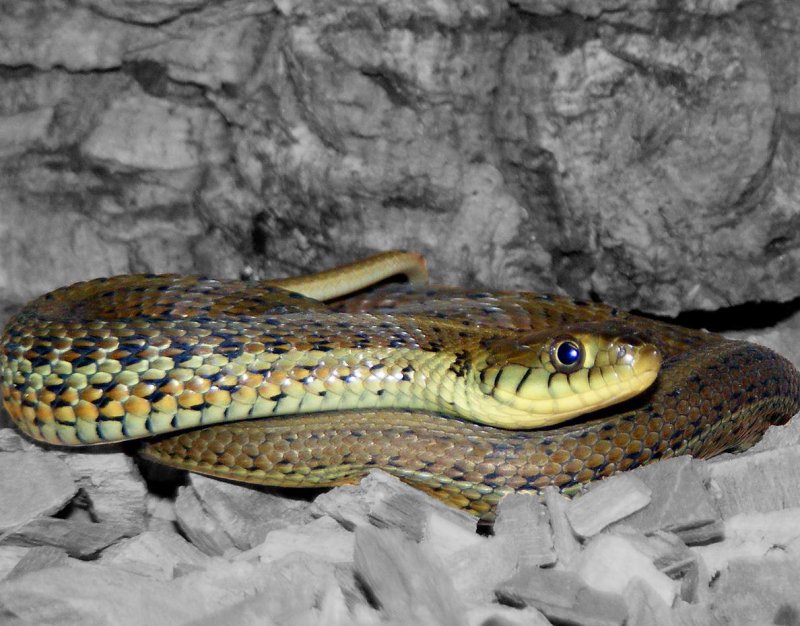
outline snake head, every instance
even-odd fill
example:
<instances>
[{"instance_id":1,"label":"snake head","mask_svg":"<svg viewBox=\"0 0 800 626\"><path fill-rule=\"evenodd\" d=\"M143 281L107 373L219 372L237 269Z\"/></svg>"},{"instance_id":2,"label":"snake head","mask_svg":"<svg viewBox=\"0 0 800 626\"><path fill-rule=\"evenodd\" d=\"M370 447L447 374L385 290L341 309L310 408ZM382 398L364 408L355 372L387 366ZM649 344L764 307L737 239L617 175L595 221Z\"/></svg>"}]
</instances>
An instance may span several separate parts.
<instances>
[{"instance_id":1,"label":"snake head","mask_svg":"<svg viewBox=\"0 0 800 626\"><path fill-rule=\"evenodd\" d=\"M556 330L490 338L481 343L483 351L476 372L478 393L470 394L469 400L473 410L483 416L484 423L507 428L534 428L553 425L620 402L642 393L656 380L663 359L657 347L623 324L599 322L560 328Z\"/></svg>"}]
</instances>

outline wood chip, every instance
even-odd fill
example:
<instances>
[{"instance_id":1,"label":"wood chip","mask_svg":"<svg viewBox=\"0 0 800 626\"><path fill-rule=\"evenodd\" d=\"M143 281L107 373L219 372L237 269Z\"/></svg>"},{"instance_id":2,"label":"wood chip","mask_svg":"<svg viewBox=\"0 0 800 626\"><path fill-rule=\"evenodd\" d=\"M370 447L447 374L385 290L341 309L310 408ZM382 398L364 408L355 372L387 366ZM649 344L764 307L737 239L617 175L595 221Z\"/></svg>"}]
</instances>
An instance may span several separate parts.
<instances>
[{"instance_id":1,"label":"wood chip","mask_svg":"<svg viewBox=\"0 0 800 626\"><path fill-rule=\"evenodd\" d=\"M269 531L295 524L303 524L311 520L310 503L304 500L296 500L243 484L208 478L198 474L189 474L191 484L206 510L217 519L239 548L244 549L261 544Z\"/></svg>"},{"instance_id":2,"label":"wood chip","mask_svg":"<svg viewBox=\"0 0 800 626\"><path fill-rule=\"evenodd\" d=\"M711 479L710 490L724 519L740 513L763 512L787 508L800 507L800 491L797 487L800 482L800 446L790 446L784 448L719 457L708 462L709 475Z\"/></svg>"},{"instance_id":3,"label":"wood chip","mask_svg":"<svg viewBox=\"0 0 800 626\"><path fill-rule=\"evenodd\" d=\"M441 563L398 529L391 528L379 529L368 526L362 526L356 529L355 556L354 564L356 573L389 620L401 624L435 624L443 626L459 626L465 623L464 605L458 600L452 581Z\"/></svg>"},{"instance_id":4,"label":"wood chip","mask_svg":"<svg viewBox=\"0 0 800 626\"><path fill-rule=\"evenodd\" d=\"M34 449L25 451L0 453L0 503L0 537L5 532L18 529L35 519L55 513L64 507L78 491L68 468L56 455Z\"/></svg>"},{"instance_id":5,"label":"wood chip","mask_svg":"<svg viewBox=\"0 0 800 626\"><path fill-rule=\"evenodd\" d=\"M16 566L28 552L34 548L24 546L4 545L0 545L0 581L2 581Z\"/></svg>"},{"instance_id":6,"label":"wood chip","mask_svg":"<svg viewBox=\"0 0 800 626\"><path fill-rule=\"evenodd\" d=\"M98 562L102 564L145 576L150 579L167 581L173 579L177 572L184 572L190 568L210 567L210 558L175 532L169 533L161 531L147 531L113 546L104 552Z\"/></svg>"},{"instance_id":7,"label":"wood chip","mask_svg":"<svg viewBox=\"0 0 800 626\"><path fill-rule=\"evenodd\" d=\"M467 626L551 626L551 622L539 611L532 607L515 608L506 606L482 606L469 609L467 615Z\"/></svg>"},{"instance_id":8,"label":"wood chip","mask_svg":"<svg viewBox=\"0 0 800 626\"><path fill-rule=\"evenodd\" d=\"M624 592L623 596L628 607L628 615L627 626L674 626L671 609L651 586L640 579L634 578L628 584Z\"/></svg>"},{"instance_id":9,"label":"wood chip","mask_svg":"<svg viewBox=\"0 0 800 626\"><path fill-rule=\"evenodd\" d=\"M132 458L118 451L101 448L94 448L87 450L73 450L57 453L70 469L78 486L89 497L93 518L99 521L117 525L128 525L142 532L146 527L147 515L146 502L147 488Z\"/></svg>"},{"instance_id":10,"label":"wood chip","mask_svg":"<svg viewBox=\"0 0 800 626\"><path fill-rule=\"evenodd\" d=\"M198 572L183 579L184 585L238 596L237 601L204 614L201 619L192 622L192 626L218 626L222 624L236 624L240 626L303 626L307 624L328 624L323 620L323 610L335 614L337 610L338 583L334 564L305 553L295 553L273 562L256 566L247 563L229 564L203 572Z\"/></svg>"},{"instance_id":11,"label":"wood chip","mask_svg":"<svg viewBox=\"0 0 800 626\"><path fill-rule=\"evenodd\" d=\"M11 580L20 577L27 573L51 567L59 567L68 564L69 558L66 552L62 549L49 546L30 548L25 555L8 575L6 580Z\"/></svg>"},{"instance_id":12,"label":"wood chip","mask_svg":"<svg viewBox=\"0 0 800 626\"><path fill-rule=\"evenodd\" d=\"M688 456L680 456L636 469L631 474L643 481L651 491L651 499L649 505L629 515L621 523L647 533L659 530L673 532L681 536L683 531L688 531L686 536L695 538L700 536L697 529L720 522L720 514L712 497L705 487L707 472L705 462L696 460Z\"/></svg>"},{"instance_id":13,"label":"wood chip","mask_svg":"<svg viewBox=\"0 0 800 626\"><path fill-rule=\"evenodd\" d=\"M743 558L753 558L766 556L777 548L787 553L793 553L800 557L800 506L780 511L773 511L766 513L745 513L734 516L725 521L724 541L693 548L693 552L702 558L712 576L726 569L730 561Z\"/></svg>"},{"instance_id":14,"label":"wood chip","mask_svg":"<svg viewBox=\"0 0 800 626\"><path fill-rule=\"evenodd\" d=\"M354 534L343 527L339 522L328 516L324 516L301 526L294 525L290 528L274 530L268 533L263 543L248 553L250 555L258 555L263 562L269 562L278 560L291 553L306 553L317 556L332 563L341 563L352 562L354 549Z\"/></svg>"},{"instance_id":15,"label":"wood chip","mask_svg":"<svg viewBox=\"0 0 800 626\"><path fill-rule=\"evenodd\" d=\"M713 614L710 606L706 604L690 604L679 600L673 608L672 613L672 618L675 626L731 626L730 622L724 622Z\"/></svg>"},{"instance_id":16,"label":"wood chip","mask_svg":"<svg viewBox=\"0 0 800 626\"><path fill-rule=\"evenodd\" d=\"M174 498L149 493L147 497L148 527L149 530L162 530L168 532L177 527L177 516Z\"/></svg>"},{"instance_id":17,"label":"wood chip","mask_svg":"<svg viewBox=\"0 0 800 626\"><path fill-rule=\"evenodd\" d=\"M651 495L650 488L641 480L630 474L620 474L595 484L587 492L571 501L566 513L571 526L577 535L586 538L592 537L610 524L626 517L648 505Z\"/></svg>"},{"instance_id":18,"label":"wood chip","mask_svg":"<svg viewBox=\"0 0 800 626\"><path fill-rule=\"evenodd\" d=\"M773 624L797 624L800 617L800 607L798 598L800 597L800 562L796 556L774 553L771 559L760 559L744 558L731 561L725 571L721 572L714 585L711 605L714 616L724 624L750 625Z\"/></svg>"},{"instance_id":19,"label":"wood chip","mask_svg":"<svg viewBox=\"0 0 800 626\"><path fill-rule=\"evenodd\" d=\"M319 514L327 514L336 519L349 528L370 524L386 528L399 528L408 536L416 541L420 541L425 537L431 516L436 516L449 521L456 526L474 533L477 528L477 520L468 514L452 508L382 471L374 470L357 485L338 487L316 498L313 507Z\"/></svg>"},{"instance_id":20,"label":"wood chip","mask_svg":"<svg viewBox=\"0 0 800 626\"><path fill-rule=\"evenodd\" d=\"M783 448L800 445L800 419L796 417L783 425L774 425L768 428L762 439L754 445L750 453L756 453L778 448ZM800 342L795 342L798 346L800 350ZM779 347L775 350L781 352ZM800 366L800 362L796 365Z\"/></svg>"},{"instance_id":21,"label":"wood chip","mask_svg":"<svg viewBox=\"0 0 800 626\"><path fill-rule=\"evenodd\" d=\"M8 536L4 543L33 547L44 546L52 546L63 549L71 556L78 558L87 558L95 556L102 550L124 538L130 536L131 529L128 525L122 526L105 523L96 523L88 521L52 518L41 518L25 526L18 531Z\"/></svg>"},{"instance_id":22,"label":"wood chip","mask_svg":"<svg viewBox=\"0 0 800 626\"><path fill-rule=\"evenodd\" d=\"M189 486L180 489L176 505L177 520L181 528L198 547L208 554L220 555L232 549L248 550L262 543L270 530L305 523L311 519L308 502L289 499L246 486L213 479L191 473Z\"/></svg>"},{"instance_id":23,"label":"wood chip","mask_svg":"<svg viewBox=\"0 0 800 626\"><path fill-rule=\"evenodd\" d=\"M215 604L207 599L208 592L181 588L177 585L169 585L112 568L73 560L69 566L51 567L30 572L13 579L0 582L0 604L6 613L14 615L24 624L114 624L118 626L140 626L144 624L184 624L209 612Z\"/></svg>"},{"instance_id":24,"label":"wood chip","mask_svg":"<svg viewBox=\"0 0 800 626\"><path fill-rule=\"evenodd\" d=\"M724 535L724 523L721 519L712 523L704 524L695 528L684 528L676 533L685 544L690 545L704 545L721 540Z\"/></svg>"},{"instance_id":25,"label":"wood chip","mask_svg":"<svg viewBox=\"0 0 800 626\"><path fill-rule=\"evenodd\" d=\"M646 535L637 529L622 527L615 527L609 534L621 537L632 544L636 549L644 555L661 571L675 571L679 568L679 564L694 558L694 554L677 535L663 531L657 531Z\"/></svg>"},{"instance_id":26,"label":"wood chip","mask_svg":"<svg viewBox=\"0 0 800 626\"><path fill-rule=\"evenodd\" d=\"M478 546L487 542L487 538L477 534L471 524L465 525L454 522L452 517L442 515L437 511L431 513L425 526L422 541L443 560L466 549Z\"/></svg>"},{"instance_id":27,"label":"wood chip","mask_svg":"<svg viewBox=\"0 0 800 626\"><path fill-rule=\"evenodd\" d=\"M680 590L680 585L658 570L648 556L644 554L629 540L620 536L609 534L602 534L592 539L581 554L576 570L582 579L593 588L610 593L622 594L632 579L638 578L649 584L668 606L672 605Z\"/></svg>"},{"instance_id":28,"label":"wood chip","mask_svg":"<svg viewBox=\"0 0 800 626\"><path fill-rule=\"evenodd\" d=\"M232 539L225 531L220 522L206 512L195 490L191 487L182 487L179 491L175 504L175 510L178 525L191 543L208 555L221 555L238 550Z\"/></svg>"},{"instance_id":29,"label":"wood chip","mask_svg":"<svg viewBox=\"0 0 800 626\"><path fill-rule=\"evenodd\" d=\"M469 604L480 603L491 604L495 598L494 589L518 571L518 566L514 548L507 539L489 538L474 535L477 542L454 553L444 554L435 541L423 541L421 545L424 549L440 556L445 569L449 573L455 588L462 602Z\"/></svg>"},{"instance_id":30,"label":"wood chip","mask_svg":"<svg viewBox=\"0 0 800 626\"><path fill-rule=\"evenodd\" d=\"M611 532L621 535L629 541L654 564L657 569L671 578L680 582L680 598L689 601L696 601L701 597L700 581L708 581L702 560L675 534L664 531L657 531L646 536L639 531L629 529L624 533L622 528L618 528Z\"/></svg>"},{"instance_id":31,"label":"wood chip","mask_svg":"<svg viewBox=\"0 0 800 626\"><path fill-rule=\"evenodd\" d=\"M17 452L37 448L30 440L23 438L16 429L9 426L4 428L3 426L6 421L10 422L5 413L0 410L0 453L9 452Z\"/></svg>"},{"instance_id":32,"label":"wood chip","mask_svg":"<svg viewBox=\"0 0 800 626\"><path fill-rule=\"evenodd\" d=\"M560 494L556 487L547 487L544 491L544 500L548 510L553 538L553 543L557 558L556 569L569 569L576 560L580 552L581 547L567 518L567 510L570 504L570 500Z\"/></svg>"},{"instance_id":33,"label":"wood chip","mask_svg":"<svg viewBox=\"0 0 800 626\"><path fill-rule=\"evenodd\" d=\"M554 548L552 531L547 507L535 497L522 494L510 494L502 499L497 508L497 516L493 528L496 539L507 539L520 567L553 565L556 561L556 553Z\"/></svg>"},{"instance_id":34,"label":"wood chip","mask_svg":"<svg viewBox=\"0 0 800 626\"><path fill-rule=\"evenodd\" d=\"M502 602L517 607L533 607L540 611L549 619L557 623L578 624L585 626L620 626L626 621L627 609L623 600L619 595L599 591L589 587L575 572L541 568L523 568L511 579L500 586L496 591L498 599Z\"/></svg>"}]
</instances>

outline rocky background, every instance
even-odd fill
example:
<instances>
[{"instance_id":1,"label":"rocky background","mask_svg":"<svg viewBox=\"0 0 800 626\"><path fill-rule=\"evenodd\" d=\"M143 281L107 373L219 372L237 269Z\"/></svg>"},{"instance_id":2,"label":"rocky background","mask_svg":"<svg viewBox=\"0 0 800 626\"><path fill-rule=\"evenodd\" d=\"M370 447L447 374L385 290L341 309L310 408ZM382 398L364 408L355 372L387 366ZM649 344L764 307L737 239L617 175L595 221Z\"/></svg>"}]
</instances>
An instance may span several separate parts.
<instances>
[{"instance_id":1,"label":"rocky background","mask_svg":"<svg viewBox=\"0 0 800 626\"><path fill-rule=\"evenodd\" d=\"M317 1L96 0L31 2L0 3L0 296L12 303L79 279L125 272L197 271L221 277L294 275L391 247L413 249L428 255L435 281L500 288L557 289L663 315L760 301L783 302L800 297L800 153L798 43L800 8L790 0L744 3L733 0L635 0Z\"/></svg>"},{"instance_id":2,"label":"rocky background","mask_svg":"<svg viewBox=\"0 0 800 626\"><path fill-rule=\"evenodd\" d=\"M197 272L219 277L275 277L317 270L385 249L405 248L426 254L434 281L485 287L559 291L666 316L692 311L697 324L723 328L769 327L756 337L800 362L800 5L792 0L675 0L229 0L24 0L0 4L0 316L44 291L75 281L125 272ZM40 458L10 430L3 430L0 487L0 502L31 503L31 512L16 512L0 524L2 538L25 535L11 550L0 548L0 618L69 623L70 608L40 608L54 593L78 603L74 623L87 619L81 571L93 582L114 580L120 569L96 570L76 559L95 559L106 546L130 535L105 562L156 581L127 596L111 619L108 603L94 596L96 623L129 623L145 599L162 590L152 618L176 603L162 583L208 577L175 615L175 624L209 615L261 588L241 588L254 577L249 558L194 539L171 500L148 494L135 466L124 455L63 455L77 467L21 471L17 454ZM733 623L761 599L755 623L797 623L798 558L796 481L782 460L800 454L796 438L764 463L744 456L742 476L764 475L761 482L738 487L758 497L758 505L725 508L713 483L699 479L716 499L718 535L677 536L675 547L742 536L741 524L779 530L735 544L752 561L727 563L694 554L695 568L661 570L690 591L667 592L657 601L636 586L612 612L554 613L507 585L502 623L538 623L539 616L603 623ZM311 599L288 619L266 610L277 623L300 623L310 614L332 623L403 623L403 610L419 596L412 592L396 613L369 601L322 566L286 557L295 578L268 567L290 605L301 586ZM356 539L356 574L369 582L371 560L381 565L421 544L368 530ZM89 488L110 463L122 463L128 487L110 486L111 505ZM73 475L46 506L31 496L50 475L65 476ZM125 560L118 557L167 529L172 559L164 566L165 539ZM462 571L492 549L481 547L477 555L452 557L452 571ZM330 543L334 518L322 511L320 532ZM388 595L413 578L414 564L399 574ZM233 581L229 595L210 593L223 575ZM771 522L736 518L777 508ZM303 529L308 516L269 527ZM113 498L135 492L136 512ZM93 502L88 508L73 500L77 489ZM483 589L491 620L495 591Z\"/></svg>"}]
</instances>

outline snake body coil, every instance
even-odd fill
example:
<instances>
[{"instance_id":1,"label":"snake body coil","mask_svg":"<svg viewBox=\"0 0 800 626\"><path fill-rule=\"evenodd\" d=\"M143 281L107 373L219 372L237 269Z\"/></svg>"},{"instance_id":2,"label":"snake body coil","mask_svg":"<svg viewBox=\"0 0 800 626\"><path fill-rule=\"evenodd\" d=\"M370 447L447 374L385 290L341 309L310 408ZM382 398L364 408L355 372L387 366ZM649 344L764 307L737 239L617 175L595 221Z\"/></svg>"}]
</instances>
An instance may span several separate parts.
<instances>
[{"instance_id":1,"label":"snake body coil","mask_svg":"<svg viewBox=\"0 0 800 626\"><path fill-rule=\"evenodd\" d=\"M753 444L771 423L783 423L800 409L800 383L795 367L768 349L641 318L603 305L525 293L480 293L454 289L395 288L345 300L336 311L312 299L276 287L171 276L132 276L92 281L53 292L32 303L9 323L0 342L0 378L4 403L16 424L32 437L56 443L79 444L134 438L223 422L149 443L144 456L170 465L247 482L283 486L328 486L356 481L376 466L489 520L495 501L508 491L536 491L550 484L565 489L661 458L687 453L704 457ZM355 290L350 282L330 292L330 284L345 272L292 280L291 288L324 298ZM519 427L561 424L552 429L529 431ZM515 430L498 429L475 421L515 426Z\"/></svg>"}]
</instances>

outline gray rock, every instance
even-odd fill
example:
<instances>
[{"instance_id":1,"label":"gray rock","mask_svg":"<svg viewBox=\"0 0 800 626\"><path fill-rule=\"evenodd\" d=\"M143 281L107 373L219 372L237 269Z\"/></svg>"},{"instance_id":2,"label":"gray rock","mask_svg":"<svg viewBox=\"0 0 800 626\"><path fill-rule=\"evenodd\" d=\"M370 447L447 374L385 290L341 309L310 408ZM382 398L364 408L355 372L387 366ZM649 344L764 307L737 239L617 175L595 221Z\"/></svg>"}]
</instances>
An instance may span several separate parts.
<instances>
[{"instance_id":1,"label":"gray rock","mask_svg":"<svg viewBox=\"0 0 800 626\"><path fill-rule=\"evenodd\" d=\"M236 276L248 267L258 276L332 265L375 248L412 247L430 255L435 281L509 288L565 289L577 296L597 295L621 305L665 313L688 309L710 309L753 300L789 300L799 295L800 233L796 227L796 139L791 128L776 121L794 113L796 39L791 35L800 18L789 0L758 7L732 2L681 3L670 18L692 27L666 33L660 8L648 2L529 0L514 2L383 3L380 10L354 2L199 3L195 0L127 4L118 0L94 0L88 3L54 2L45 13L23 10L7 13L0 25L0 65L13 69L1 78L0 106L0 244L6 252L0 274L7 298L19 302L48 289L83 278L135 270L181 270Z\"/></svg>"}]
</instances>

